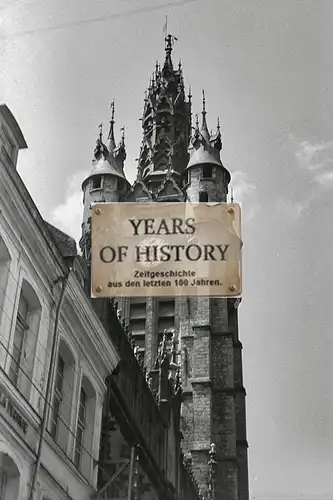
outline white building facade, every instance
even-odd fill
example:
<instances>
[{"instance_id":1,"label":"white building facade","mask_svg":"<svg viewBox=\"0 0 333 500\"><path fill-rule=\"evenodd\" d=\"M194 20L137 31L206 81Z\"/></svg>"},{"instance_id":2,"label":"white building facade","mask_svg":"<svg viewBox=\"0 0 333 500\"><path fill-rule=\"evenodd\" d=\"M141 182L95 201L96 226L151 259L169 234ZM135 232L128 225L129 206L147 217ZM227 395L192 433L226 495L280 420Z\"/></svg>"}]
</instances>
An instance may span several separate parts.
<instances>
[{"instance_id":1,"label":"white building facade","mask_svg":"<svg viewBox=\"0 0 333 500\"><path fill-rule=\"evenodd\" d=\"M96 493L103 399L106 391L105 380L120 361L117 353L84 291L84 266L80 258L75 255L75 243L67 236L48 225L41 217L16 169L18 151L27 147L19 127L7 106L1 104L0 109L0 500L7 500L86 500Z\"/></svg>"}]
</instances>

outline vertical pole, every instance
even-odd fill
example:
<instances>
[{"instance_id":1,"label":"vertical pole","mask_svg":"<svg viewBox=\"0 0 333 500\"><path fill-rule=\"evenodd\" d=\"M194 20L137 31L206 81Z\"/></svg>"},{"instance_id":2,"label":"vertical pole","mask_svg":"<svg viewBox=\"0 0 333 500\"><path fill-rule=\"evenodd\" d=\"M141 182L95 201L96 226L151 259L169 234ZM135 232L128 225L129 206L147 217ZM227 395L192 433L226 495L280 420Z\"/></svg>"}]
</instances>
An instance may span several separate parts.
<instances>
[{"instance_id":1,"label":"vertical pole","mask_svg":"<svg viewBox=\"0 0 333 500\"><path fill-rule=\"evenodd\" d=\"M67 275L58 279L62 282L62 287L56 310L53 332L52 343L46 389L44 405L38 444L37 457L33 470L31 482L31 487L29 496L29 500L34 500L36 487L41 464L42 451L50 412L52 385L56 368L57 348L57 343L59 334L58 325L66 287L71 270L68 270Z\"/></svg>"},{"instance_id":2,"label":"vertical pole","mask_svg":"<svg viewBox=\"0 0 333 500\"><path fill-rule=\"evenodd\" d=\"M130 467L129 472L128 491L128 500L131 500L132 492L132 485L133 473L134 463L135 449L133 446L131 449Z\"/></svg>"},{"instance_id":3,"label":"vertical pole","mask_svg":"<svg viewBox=\"0 0 333 500\"><path fill-rule=\"evenodd\" d=\"M216 467L217 463L215 458L216 456L216 450L215 445L213 442L210 447L209 456L210 457L208 462L209 468L209 480L208 484L209 500L215 500L215 485L216 471Z\"/></svg>"},{"instance_id":4,"label":"vertical pole","mask_svg":"<svg viewBox=\"0 0 333 500\"><path fill-rule=\"evenodd\" d=\"M139 455L137 450L136 449L135 463L134 472L133 477L134 475L133 486L133 500L137 500L139 499L138 494L138 487L139 471L138 467L139 461Z\"/></svg>"}]
</instances>

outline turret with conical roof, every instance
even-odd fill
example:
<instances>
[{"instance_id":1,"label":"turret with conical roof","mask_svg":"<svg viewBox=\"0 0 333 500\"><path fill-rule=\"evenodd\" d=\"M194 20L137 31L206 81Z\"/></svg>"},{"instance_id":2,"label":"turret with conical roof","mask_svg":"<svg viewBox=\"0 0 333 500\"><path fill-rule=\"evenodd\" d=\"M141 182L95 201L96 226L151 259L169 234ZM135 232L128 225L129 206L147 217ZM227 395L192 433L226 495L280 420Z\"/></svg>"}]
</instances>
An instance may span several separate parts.
<instances>
[{"instance_id":1,"label":"turret with conical roof","mask_svg":"<svg viewBox=\"0 0 333 500\"><path fill-rule=\"evenodd\" d=\"M82 230L82 237L80 241L80 247L88 264L90 263L90 252L91 248L90 237L91 204L101 202L122 202L129 188L129 183L126 178L124 172L124 161L126 157L126 153L124 139L124 132L118 146L116 146L114 131L114 101L111 106L111 113L110 128L106 143L103 142L103 137L102 124L99 125L100 131L96 143L92 161L92 169L90 175L82 182L82 188L84 195L83 201L84 207Z\"/></svg>"},{"instance_id":2,"label":"turret with conical roof","mask_svg":"<svg viewBox=\"0 0 333 500\"><path fill-rule=\"evenodd\" d=\"M227 200L228 186L230 179L230 174L227 169L223 166L220 156L222 145L219 121L217 123L217 129L215 134L209 133L206 116L207 116L205 94L202 90L202 120L200 128L198 116L196 117L196 126L190 142L189 150L190 158L186 168L186 198L188 202L224 202Z\"/></svg>"}]
</instances>

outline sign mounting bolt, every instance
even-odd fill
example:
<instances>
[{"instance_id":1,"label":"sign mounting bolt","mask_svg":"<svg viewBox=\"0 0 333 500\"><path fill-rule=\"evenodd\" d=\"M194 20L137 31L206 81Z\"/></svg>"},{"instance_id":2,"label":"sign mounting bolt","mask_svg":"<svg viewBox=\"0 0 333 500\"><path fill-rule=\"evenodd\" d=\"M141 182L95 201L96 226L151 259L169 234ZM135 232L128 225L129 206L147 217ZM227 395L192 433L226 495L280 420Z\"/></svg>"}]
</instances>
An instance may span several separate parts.
<instances>
[{"instance_id":1,"label":"sign mounting bolt","mask_svg":"<svg viewBox=\"0 0 333 500\"><path fill-rule=\"evenodd\" d=\"M102 286L98 285L95 290L96 290L97 293L100 293L102 290Z\"/></svg>"},{"instance_id":2,"label":"sign mounting bolt","mask_svg":"<svg viewBox=\"0 0 333 500\"><path fill-rule=\"evenodd\" d=\"M98 208L95 209L95 214L98 215L102 214L101 213L101 210Z\"/></svg>"},{"instance_id":3,"label":"sign mounting bolt","mask_svg":"<svg viewBox=\"0 0 333 500\"><path fill-rule=\"evenodd\" d=\"M231 285L230 284L229 289L231 292L235 292L236 290L236 286L235 285Z\"/></svg>"},{"instance_id":4,"label":"sign mounting bolt","mask_svg":"<svg viewBox=\"0 0 333 500\"><path fill-rule=\"evenodd\" d=\"M234 210L231 206L228 210L228 213L232 215L234 214Z\"/></svg>"}]
</instances>

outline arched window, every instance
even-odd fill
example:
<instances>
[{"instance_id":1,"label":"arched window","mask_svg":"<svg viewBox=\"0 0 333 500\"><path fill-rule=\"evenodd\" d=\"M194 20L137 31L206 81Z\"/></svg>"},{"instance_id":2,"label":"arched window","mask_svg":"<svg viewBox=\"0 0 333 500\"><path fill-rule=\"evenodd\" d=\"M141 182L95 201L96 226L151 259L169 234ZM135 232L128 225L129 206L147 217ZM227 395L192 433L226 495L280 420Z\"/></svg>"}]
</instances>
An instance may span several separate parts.
<instances>
[{"instance_id":1,"label":"arched window","mask_svg":"<svg viewBox=\"0 0 333 500\"><path fill-rule=\"evenodd\" d=\"M9 270L9 266L11 258L7 248L3 240L0 235L0 314L2 313L4 304L4 300L6 295L6 290L8 278Z\"/></svg>"},{"instance_id":2,"label":"arched window","mask_svg":"<svg viewBox=\"0 0 333 500\"><path fill-rule=\"evenodd\" d=\"M20 477L19 471L14 461L8 455L4 453L0 453L0 500L15 500L18 498Z\"/></svg>"},{"instance_id":3,"label":"arched window","mask_svg":"<svg viewBox=\"0 0 333 500\"><path fill-rule=\"evenodd\" d=\"M92 466L92 458L94 431L94 422L96 406L96 395L92 385L86 376L82 377L77 417L76 434L74 452L74 462L77 468L79 468L85 477L90 481Z\"/></svg>"},{"instance_id":4,"label":"arched window","mask_svg":"<svg viewBox=\"0 0 333 500\"><path fill-rule=\"evenodd\" d=\"M23 280L20 295L17 313L12 351L12 355L10 367L9 376L13 383L28 400L29 397L37 342L41 315L41 304L32 286L25 280Z\"/></svg>"},{"instance_id":5,"label":"arched window","mask_svg":"<svg viewBox=\"0 0 333 500\"><path fill-rule=\"evenodd\" d=\"M53 438L62 448L67 453L67 449L72 406L74 381L75 365L74 358L69 348L63 339L61 339L59 345L58 355L55 375L51 413L50 433Z\"/></svg>"}]
</instances>

